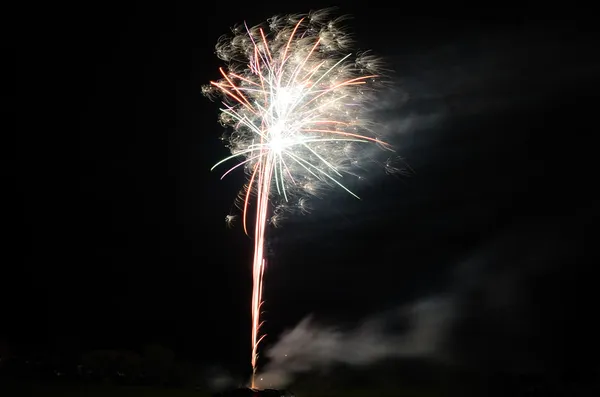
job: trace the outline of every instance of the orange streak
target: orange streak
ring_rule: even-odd
[[[359,134],[355,134],[346,132],[329,130],[321,129],[306,129],[302,131],[309,132],[319,132],[328,133],[346,136],[367,140],[374,142],[379,143],[386,146],[391,146],[391,145],[385,142],[378,139],[365,136]]]
[[[224,87],[222,84],[215,82],[211,82],[211,84],[217,87],[222,90],[225,94],[229,95],[242,105],[249,109],[252,113],[256,114],[255,110],[251,107],[246,104],[243,100]]]
[[[293,38],[295,35],[297,30],[305,18],[301,18],[295,26],[293,30],[292,34],[291,34],[285,49],[282,57],[284,60],[286,56]]]
[[[257,67],[257,71],[260,81],[261,84],[260,85],[263,92],[264,98],[264,106],[267,107],[268,105],[268,97],[267,93],[265,89],[264,82],[264,77],[262,74],[259,69],[260,65],[259,60],[260,59],[256,58]],[[261,139],[261,144],[262,142],[262,137]],[[256,46],[255,49],[256,51]]]
[[[306,57],[303,61],[301,65],[298,70],[299,70],[304,67],[306,63],[313,53],[315,49],[316,49],[320,42],[320,37],[315,43]],[[316,66],[310,75],[312,76],[316,71],[323,63],[322,61],[322,63]],[[296,80],[295,76],[294,78],[294,82]]]
[[[331,124],[346,125],[346,126],[351,124],[343,122],[331,120],[316,120],[318,121],[314,121],[311,123],[320,124]]]
[[[324,63],[325,62],[322,62],[317,65],[308,73],[307,74],[303,80],[309,80],[316,72]]]
[[[254,61],[255,65],[254,68],[255,68],[257,73],[259,73],[259,58],[260,58],[259,54],[258,47],[254,46]]]
[[[224,71],[223,68],[219,68],[220,72],[232,87],[244,101],[251,109],[253,109],[251,104],[250,103],[244,95],[231,80]]]
[[[270,62],[272,63],[273,61],[268,45],[264,32],[262,28],[259,29],[259,30],[264,43],[266,52],[269,57]]]
[[[253,370],[252,383],[254,387],[254,376],[256,372],[258,355],[258,345],[266,335],[259,337],[260,327],[262,323],[260,320],[260,309],[262,304],[263,278],[265,266],[264,252],[265,244],[265,232],[267,221],[269,199],[272,175],[274,164],[274,159],[272,155],[267,155],[265,162],[261,164],[258,183],[257,212],[254,247],[253,272],[252,327],[252,357],[251,362]]]
[[[375,75],[371,75],[373,76],[369,76],[359,77],[354,79],[348,80],[333,86],[324,91],[320,94],[316,96],[302,106],[302,107],[306,106],[314,101],[320,97],[340,87],[347,85],[364,84],[365,82],[360,81],[362,82],[357,83],[358,81],[370,78],[379,77]]]
[[[301,18],[295,26],[289,38],[282,57],[283,60],[280,66],[279,71],[280,73],[283,67],[283,66],[287,60],[286,56],[292,41],[295,35],[297,30],[305,18]]]
[[[250,80],[245,78],[242,76],[230,72],[230,75],[235,77],[250,84],[257,86],[261,86],[260,85]]]
[[[254,181],[260,163],[256,163],[258,164],[255,164],[253,174],[252,172],[251,178],[249,182],[244,202],[243,217],[243,226],[245,234],[248,235],[247,226],[247,209],[249,201],[250,195],[252,189],[252,185]]]

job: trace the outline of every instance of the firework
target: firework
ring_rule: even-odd
[[[220,122],[229,128],[225,139],[231,152],[230,156],[218,162],[212,169],[230,160],[241,159],[238,163],[224,173],[223,177],[237,169],[244,168],[250,177],[240,194],[243,228],[248,235],[247,216],[251,203],[255,199],[252,317],[252,352],[251,363],[255,374],[258,355],[258,346],[264,336],[260,336],[263,281],[265,266],[265,232],[269,223],[277,224],[286,209],[306,210],[306,196],[317,195],[323,186],[338,187],[355,196],[343,182],[344,175],[350,175],[365,144],[375,144],[390,148],[375,135],[373,123],[366,117],[366,105],[374,101],[378,80],[378,59],[366,53],[354,54],[349,51],[351,41],[340,25],[342,18],[330,19],[328,9],[303,15],[292,15],[273,17],[264,24],[250,28],[245,24],[232,28],[233,35],[221,38],[216,47],[217,56],[227,63],[227,69],[220,68],[221,79],[203,88],[205,95],[222,98]],[[234,219],[227,216],[228,225]]]

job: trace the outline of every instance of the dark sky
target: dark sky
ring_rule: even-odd
[[[267,344],[273,343],[277,334],[311,312],[330,321],[356,321],[368,314],[470,283],[454,345],[460,356],[473,358],[480,345],[496,345],[498,330],[510,316],[495,321],[488,308],[475,307],[489,291],[503,291],[527,313],[527,320],[516,320],[537,343],[540,360],[547,361],[590,345],[595,281],[586,273],[596,249],[591,242],[598,208],[594,159],[597,122],[598,69],[590,27],[563,14],[561,19],[535,20],[533,9],[463,13],[456,9],[440,10],[437,17],[424,17],[432,8],[424,3],[416,10],[359,4],[344,6],[339,12],[355,16],[348,23],[362,48],[371,48],[393,68],[397,91],[382,95],[381,121],[413,172],[410,176],[388,175],[381,171],[354,185],[362,202],[335,190],[313,204],[312,214],[291,218],[271,234],[269,266],[265,286]],[[18,112],[16,158],[9,171],[16,179],[15,206],[4,209],[15,218],[2,268],[2,329],[11,344],[23,350],[74,352],[97,348],[137,348],[154,341],[173,348],[179,356],[206,363],[221,363],[237,370],[249,359],[250,264],[252,243],[238,226],[227,230],[224,220],[245,177],[240,171],[223,181],[209,168],[228,153],[219,138],[223,131],[216,121],[218,106],[202,96],[200,87],[218,76],[214,44],[234,24],[246,20],[253,25],[277,13],[304,12],[323,4],[236,5],[169,2],[158,5],[86,5],[47,9],[31,22],[19,49],[17,93],[25,105]],[[512,283],[501,284],[499,274],[514,274],[524,291],[515,296]]]

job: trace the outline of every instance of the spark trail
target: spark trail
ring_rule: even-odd
[[[388,144],[381,141],[373,131],[373,123],[365,117],[367,105],[376,99],[375,94],[378,81],[379,59],[365,53],[353,55],[347,51],[352,41],[340,26],[343,18],[331,19],[329,10],[322,10],[303,15],[275,16],[262,25],[250,28],[245,24],[232,28],[233,36],[221,38],[216,47],[217,56],[228,64],[227,70],[220,68],[221,78],[202,88],[206,96],[221,98],[223,106],[220,113],[220,123],[230,128],[226,139],[232,155],[216,163],[213,169],[228,161],[239,158],[243,160],[225,172],[223,177],[241,166],[249,173],[249,180],[240,193],[240,203],[244,231],[248,234],[248,213],[252,197],[256,199],[256,215],[254,221],[253,291],[252,296],[252,369],[256,373],[259,345],[264,335],[260,336],[263,281],[265,266],[265,236],[268,223],[278,223],[285,210],[295,208],[293,200],[303,203],[306,195],[317,195],[321,187],[338,187],[356,196],[342,181],[345,174],[349,175],[364,152],[364,144],[376,144],[385,149],[391,149]]]

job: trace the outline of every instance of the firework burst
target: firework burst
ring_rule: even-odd
[[[302,212],[307,210],[306,196],[316,195],[324,186],[338,187],[355,196],[343,182],[343,178],[350,176],[364,145],[374,144],[390,150],[389,145],[380,140],[374,130],[374,125],[366,116],[367,105],[376,100],[374,93],[379,85],[379,60],[368,53],[354,54],[349,51],[351,40],[341,27],[342,18],[331,19],[328,9],[302,15],[289,15],[270,18],[266,24],[249,28],[245,23],[232,29],[234,35],[220,38],[215,49],[218,57],[227,63],[227,68],[220,68],[221,78],[203,88],[205,95],[222,99],[220,122],[228,128],[227,142],[232,155],[215,164],[214,168],[231,160],[240,159],[238,163],[224,173],[223,177],[237,169],[244,168],[250,177],[240,194],[243,228],[248,235],[247,216],[251,201],[255,200],[252,314],[252,368],[256,371],[258,345],[264,336],[260,336],[263,277],[265,266],[265,231],[269,223],[277,224],[286,209],[295,208]]]

